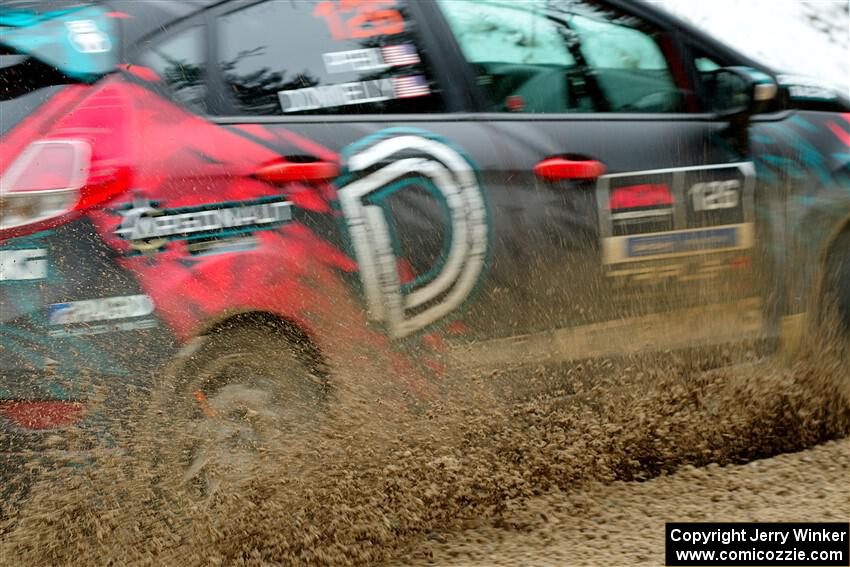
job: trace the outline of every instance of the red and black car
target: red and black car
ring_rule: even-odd
[[[825,297],[837,297],[844,326],[850,319],[850,101],[819,81],[779,74],[650,5],[619,0],[307,0],[115,2],[0,2],[0,415],[3,454],[57,447],[56,431],[73,424],[108,442],[111,424],[101,416],[142,396],[167,365],[176,379],[167,385],[174,404],[192,407],[200,421],[235,402],[285,409],[296,401],[320,404],[332,391],[338,368],[381,368],[386,379],[422,393],[448,365],[552,360],[778,336],[781,326],[802,325]]]

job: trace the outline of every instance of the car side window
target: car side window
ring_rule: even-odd
[[[438,112],[444,110],[441,96],[428,71],[428,55],[417,40],[416,29],[403,0],[358,0],[294,1],[266,0],[220,15],[217,24],[219,68],[237,114],[252,115],[340,114]]]
[[[479,83],[487,93],[492,111],[554,112],[681,112],[685,94],[675,80],[662,46],[663,34],[642,21],[583,0],[525,0],[521,3],[502,0],[477,0],[471,1],[439,0],[439,5],[467,61],[472,65]]]
[[[705,56],[699,56],[695,58],[694,63],[697,69],[700,74],[709,74],[721,69],[721,65],[717,63],[709,57]]]
[[[149,48],[140,55],[139,62],[156,72],[160,78],[161,84],[172,98],[198,112],[206,112],[206,98],[207,92],[205,72],[205,27],[198,25],[176,33]]]

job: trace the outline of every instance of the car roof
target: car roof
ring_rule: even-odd
[[[149,1],[127,0],[106,0],[98,3],[107,6],[112,10],[123,15],[119,20],[121,31],[122,43],[125,49],[136,44],[141,39],[154,33],[207,7],[220,2],[222,0],[169,0]]]
[[[121,59],[125,59],[131,49],[142,40],[161,30],[212,6],[226,2],[226,0],[54,0],[47,2],[41,0],[0,0],[0,9],[30,11],[35,13],[75,6],[98,5],[120,15],[115,21],[120,29]],[[607,4],[633,11],[642,16],[665,26],[677,28],[690,37],[696,39],[703,45],[713,47],[712,51],[746,64],[756,65],[750,57],[738,51],[671,13],[643,0],[604,0]]]

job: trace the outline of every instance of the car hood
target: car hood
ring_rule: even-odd
[[[804,75],[780,72],[776,77],[778,84],[786,93],[791,102],[797,105],[804,105],[821,103],[836,106],[845,111],[850,110],[850,100],[848,100],[848,93],[842,91],[838,88],[824,80]]]

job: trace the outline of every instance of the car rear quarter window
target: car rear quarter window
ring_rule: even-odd
[[[501,0],[439,0],[438,4],[468,63],[472,66],[479,84],[489,96],[491,110],[558,113],[573,112],[680,112],[686,95],[676,82],[663,47],[665,36],[641,20],[583,0],[524,0],[520,2]]]
[[[217,22],[218,65],[233,107],[232,113],[246,115],[349,114],[436,112],[443,110],[442,98],[428,70],[428,55],[417,40],[417,30],[403,0],[374,0],[292,1],[268,0],[233,10],[220,16]]]
[[[66,85],[73,82],[57,70],[26,55],[14,54],[0,54],[0,135],[3,135],[35,111]]]
[[[143,52],[140,57],[140,62],[157,73],[164,88],[170,97],[196,111],[205,113],[207,92],[205,71],[206,59],[205,28],[199,25],[172,34]]]

